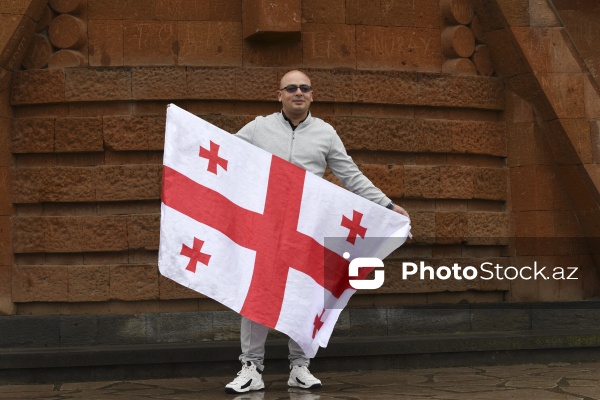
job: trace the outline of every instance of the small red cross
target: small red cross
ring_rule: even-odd
[[[197,263],[199,262],[207,266],[211,257],[211,256],[200,251],[204,243],[205,242],[194,237],[193,248],[191,248],[184,244],[182,245],[182,249],[180,253],[182,255],[191,258],[186,268],[188,270],[194,273],[196,272]]]
[[[205,158],[209,161],[207,170],[212,173],[217,174],[217,167],[220,166],[225,170],[227,170],[228,161],[218,155],[219,150],[220,146],[212,141],[210,141],[210,150],[207,149],[201,146],[200,148],[199,155],[200,157]]]
[[[367,230],[368,229],[360,225],[361,219],[362,221],[363,214],[355,210],[353,212],[353,219],[351,220],[344,215],[342,219],[341,226],[349,229],[350,231],[347,238],[347,242],[354,244],[356,239],[357,235],[364,238]]]
[[[320,330],[324,323],[321,319],[323,317],[325,310],[324,308],[322,312],[320,315],[315,316],[315,319],[313,324],[314,326],[312,337],[314,339],[318,331]]]

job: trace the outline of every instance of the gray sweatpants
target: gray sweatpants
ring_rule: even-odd
[[[246,318],[242,316],[241,327],[241,345],[242,353],[239,358],[242,363],[250,361],[255,364],[262,370],[264,367],[265,344],[269,330],[269,328]],[[290,338],[288,344],[290,365],[308,366],[310,361],[298,344]]]

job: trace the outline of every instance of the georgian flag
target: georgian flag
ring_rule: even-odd
[[[164,157],[159,258],[158,263],[161,274],[189,288],[213,299],[252,320],[287,334],[300,345],[308,357],[314,357],[319,346],[326,347],[338,317],[355,290],[349,285],[348,262],[357,257],[376,257],[382,259],[403,243],[410,231],[409,219],[354,194],[238,138],[171,104],[167,111]],[[357,279],[364,278],[370,270],[363,267]]]

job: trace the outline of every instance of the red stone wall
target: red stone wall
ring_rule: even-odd
[[[520,256],[510,238],[518,234],[544,236],[544,227],[528,230],[543,210],[559,224],[571,221],[564,235],[581,235],[559,184],[554,184],[544,148],[531,144],[541,140],[531,104],[506,90],[504,79],[496,74],[476,8],[468,1],[302,0],[290,14],[297,17],[270,26],[268,17],[260,28],[270,35],[245,38],[246,12],[261,2],[234,0],[50,0],[30,37],[25,61],[12,69],[11,87],[3,91],[0,152],[0,184],[12,190],[0,193],[0,250],[0,301],[3,311],[34,314],[178,311],[219,308],[214,303],[160,276],[157,267],[162,152],[165,108],[171,101],[233,133],[255,116],[278,110],[276,92],[278,80],[290,68],[301,68],[310,74],[315,91],[314,114],[332,123],[367,176],[412,214],[415,239],[386,262],[386,285],[376,293],[357,297],[355,304],[378,305],[519,300],[573,300],[588,297],[598,280],[592,274],[587,288],[568,283],[553,291],[528,284],[514,287],[507,281],[401,282],[397,265],[404,260],[429,259],[433,265],[461,262],[466,265],[494,259],[507,265]],[[274,6],[291,6],[295,2],[272,1]],[[534,190],[535,196],[524,195],[521,187]],[[550,195],[554,201],[540,206]],[[584,271],[596,271],[591,264]]]

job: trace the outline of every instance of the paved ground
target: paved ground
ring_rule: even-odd
[[[287,375],[277,375],[265,372],[266,391],[243,395],[229,395],[224,393],[223,386],[234,376],[228,377],[152,380],[78,383],[57,383],[53,385],[38,385],[0,386],[0,399],[25,399],[48,400],[74,399],[83,400],[117,399],[128,400],[156,399],[165,400],[218,400],[222,399],[273,400],[285,399],[298,400],[492,400],[600,400],[600,362],[575,364],[521,365],[506,366],[373,371],[334,373],[320,373],[319,378],[325,383],[322,389],[311,391],[294,390],[286,388]]]

